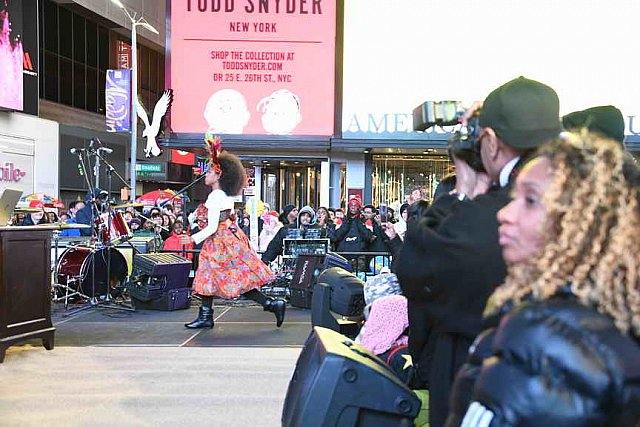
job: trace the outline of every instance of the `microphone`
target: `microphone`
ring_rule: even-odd
[[[100,150],[108,154],[111,154],[113,151],[114,150],[106,147],[100,147],[96,150],[100,151]]]
[[[71,148],[70,151],[70,153],[75,154],[79,154],[85,151],[85,149],[83,148]]]

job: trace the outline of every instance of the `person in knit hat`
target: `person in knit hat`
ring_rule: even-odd
[[[284,243],[284,239],[290,236],[295,236],[304,238],[308,229],[317,229],[321,228],[315,223],[315,211],[309,206],[304,206],[298,213],[297,219],[293,222],[279,229],[278,232],[271,241],[262,256],[262,261],[267,264],[268,264],[274,260],[283,253]]]
[[[297,218],[299,210],[295,205],[290,204],[285,206],[282,212],[279,217],[280,222],[284,225],[288,225],[294,223]]]
[[[335,231],[334,244],[338,252],[361,252],[366,251],[369,244],[374,238],[373,232],[366,227],[364,223],[365,219],[361,212],[362,208],[362,203],[360,199],[356,197],[352,197],[348,203],[348,209],[342,225]],[[347,257],[358,272],[365,271],[367,263],[365,256],[352,255]]]

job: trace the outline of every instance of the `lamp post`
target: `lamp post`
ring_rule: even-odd
[[[131,115],[130,170],[130,192],[131,190],[130,200],[135,202],[136,190],[136,175],[137,153],[137,74],[137,37],[136,30],[138,26],[145,28],[156,35],[160,33],[141,16],[138,17],[138,12],[130,13],[120,0],[110,0],[117,6],[122,9],[131,22],[131,89],[132,93],[131,100]]]

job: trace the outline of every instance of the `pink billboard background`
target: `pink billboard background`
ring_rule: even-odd
[[[170,86],[174,92],[174,101],[171,108],[171,128],[175,133],[202,133],[208,130],[218,134],[332,135],[334,127],[334,89],[336,1],[318,0],[281,0],[277,1],[239,0],[203,1],[171,0],[171,77]],[[206,11],[199,11],[199,5],[207,6]],[[219,3],[221,11],[212,12]]]

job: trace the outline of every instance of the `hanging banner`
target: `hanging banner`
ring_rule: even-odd
[[[116,43],[116,61],[118,69],[131,69],[131,46],[127,43],[123,41],[119,40]]]
[[[170,4],[171,30],[170,84],[175,96],[171,114],[171,127],[175,133],[202,133],[207,130],[215,134],[294,135],[332,136],[334,128],[334,100],[336,0],[244,1],[196,1],[172,0]]]
[[[106,107],[106,128],[107,132],[130,132],[131,128],[131,97],[131,74],[130,70],[111,70],[107,70],[106,83],[105,103]]]

